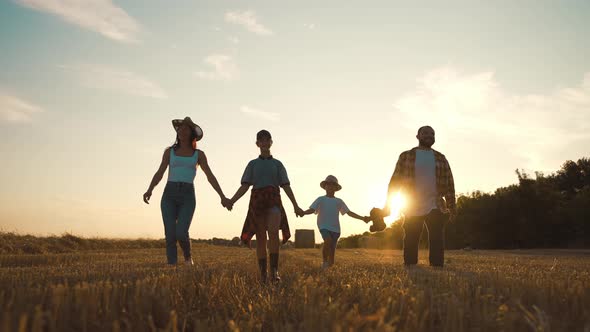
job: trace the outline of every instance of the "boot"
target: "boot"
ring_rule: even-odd
[[[279,254],[277,253],[271,253],[270,256],[271,279],[274,282],[279,282],[281,279],[278,272],[278,264]]]
[[[258,261],[260,272],[260,278],[261,278],[260,282],[264,285],[267,281],[267,259],[265,258],[261,259],[258,259]]]

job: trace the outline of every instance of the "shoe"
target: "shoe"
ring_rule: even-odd
[[[272,270],[271,268],[271,280],[274,282],[279,282],[281,279],[278,272],[278,269],[273,268]]]
[[[191,259],[193,258],[188,258],[184,260],[184,265],[187,266],[193,266],[194,264],[193,260]]]
[[[265,285],[267,282],[267,259],[263,258],[265,259],[259,259],[258,262],[260,274],[260,281],[261,285]]]
[[[330,267],[329,262],[325,261],[324,261],[321,266],[321,269],[322,271],[325,270]]]

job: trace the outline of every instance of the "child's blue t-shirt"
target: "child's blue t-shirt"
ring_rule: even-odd
[[[269,186],[280,187],[290,184],[286,169],[280,161],[271,156],[267,158],[260,157],[249,162],[244,172],[241,180],[241,184],[253,185],[253,189],[257,189]]]
[[[343,215],[350,211],[342,199],[334,197],[321,196],[314,201],[310,207],[318,215],[317,220],[318,229],[326,229],[337,233],[341,232],[339,220],[339,212]]]

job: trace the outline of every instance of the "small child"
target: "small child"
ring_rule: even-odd
[[[342,189],[336,177],[329,175],[325,180],[320,183],[320,187],[326,191],[326,195],[317,198],[312,204],[309,209],[303,212],[304,216],[314,213],[318,214],[317,223],[319,230],[324,241],[323,250],[323,258],[322,269],[332,266],[334,263],[336,245],[341,232],[339,218],[339,211],[342,215],[347,214],[352,217],[363,221],[368,224],[370,217],[364,217],[350,211],[342,199],[335,197],[335,192]]]

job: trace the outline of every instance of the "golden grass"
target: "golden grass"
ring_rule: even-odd
[[[590,331],[590,255],[565,251],[523,252],[447,252],[445,269],[436,269],[426,266],[427,252],[420,252],[420,266],[408,269],[402,266],[401,252],[381,250],[337,250],[336,266],[324,272],[319,272],[320,250],[283,250],[281,256],[282,283],[274,288],[258,286],[254,250],[196,244],[193,248],[195,267],[171,268],[164,265],[165,257],[163,249],[152,249],[36,255],[0,255],[0,330],[5,331],[21,330],[26,331],[157,331],[259,330],[294,331],[349,330],[408,331]]]
[[[14,233],[0,231],[0,254],[39,254],[64,253],[97,250],[113,250],[136,249],[163,248],[165,243],[161,240],[151,239],[124,239],[92,238],[80,237],[69,233],[65,233],[60,236],[43,236],[25,235]]]

